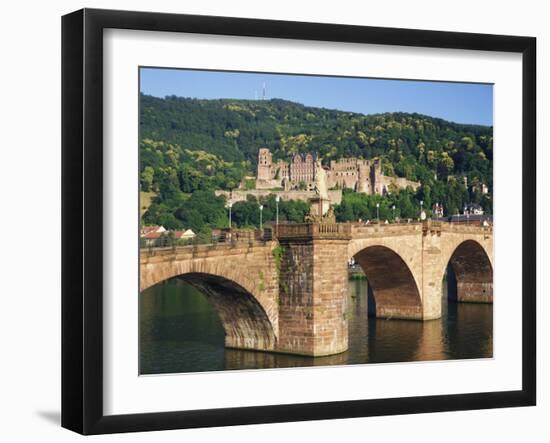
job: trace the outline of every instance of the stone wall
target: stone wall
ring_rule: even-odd
[[[385,194],[390,191],[392,187],[396,187],[398,189],[405,189],[409,187],[416,191],[420,187],[420,183],[412,181],[402,177],[392,177],[381,175],[377,175],[375,186],[375,192],[378,194]]]
[[[256,182],[255,186],[255,190],[270,190],[280,188],[282,188],[282,184],[281,180],[275,179],[257,179]],[[232,191],[235,192],[251,192],[249,191],[244,190],[241,190],[237,191]]]
[[[283,191],[257,189],[253,190],[243,190],[223,191],[219,190],[214,192],[218,196],[225,196],[227,200],[233,203],[241,201],[246,201],[248,194],[257,197],[255,198],[266,197],[270,195],[279,195],[283,201],[296,200],[304,201],[309,203],[310,199],[314,198],[318,195],[313,191],[299,191],[295,190]],[[342,190],[329,190],[328,194],[331,204],[340,204],[342,200]]]

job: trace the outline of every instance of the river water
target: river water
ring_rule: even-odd
[[[364,280],[350,280],[348,309],[349,327],[349,349],[344,353],[332,356],[316,358],[260,352],[224,349],[224,332],[219,318],[204,296],[195,288],[180,280],[174,279],[147,289],[140,294],[140,374],[153,374],[245,369],[296,367],[457,359],[490,358],[493,352],[492,339],[493,324],[492,305],[448,302],[446,284],[443,289],[443,314],[441,319],[424,322],[417,321],[376,319],[368,317],[367,298],[368,283]]]

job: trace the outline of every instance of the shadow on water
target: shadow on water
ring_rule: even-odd
[[[224,347],[224,331],[218,316],[200,292],[186,283],[173,279],[161,285],[156,285],[140,294],[140,373],[145,374],[203,371],[207,370],[223,370],[225,366]]]
[[[228,349],[226,352],[226,365],[225,369],[246,369],[269,368],[283,368],[304,367],[321,366],[340,365],[349,364],[348,359],[347,352],[325,357],[311,357],[288,354],[283,354],[234,350]]]
[[[447,309],[446,323],[447,325],[443,339],[446,349],[446,353],[453,358],[458,359],[492,357],[493,353],[493,308],[492,304],[477,303],[459,303],[449,300],[446,307],[444,303],[443,309]]]
[[[483,358],[492,357],[492,304],[457,303],[451,300],[447,302],[447,286],[445,280],[443,295],[443,315],[441,319],[424,322],[405,320],[387,320],[368,317],[371,308],[367,280],[350,280],[349,285],[348,316],[349,320],[349,350],[343,353],[326,357],[312,357],[228,349],[224,349],[224,331],[218,316],[203,294],[183,281],[174,279],[146,290],[140,296],[140,369],[142,374],[153,374],[241,369],[283,368],[353,364],[401,362],[452,359]]]

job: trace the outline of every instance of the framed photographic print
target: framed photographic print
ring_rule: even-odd
[[[63,186],[62,426],[84,434],[92,434],[535,405],[536,398],[535,175],[535,38],[216,17],[84,9],[62,17]]]

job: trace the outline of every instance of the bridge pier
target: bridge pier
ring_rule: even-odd
[[[441,263],[445,260],[442,253],[441,244],[441,231],[436,229],[432,229],[430,221],[425,221],[422,225],[421,248],[421,254],[420,261],[421,265],[419,278],[422,297],[422,309],[423,313],[422,320],[428,320],[439,319],[442,315],[442,301],[443,279],[443,273],[446,266]]]
[[[322,356],[336,354],[346,351],[348,347],[347,293],[348,287],[347,253],[350,236],[349,225],[325,224],[302,224],[300,225],[280,225],[277,230],[277,237],[279,241],[281,254],[279,281],[279,335],[276,351],[312,356]]]
[[[457,301],[462,302],[485,303],[493,303],[493,282],[479,282],[457,281]]]

